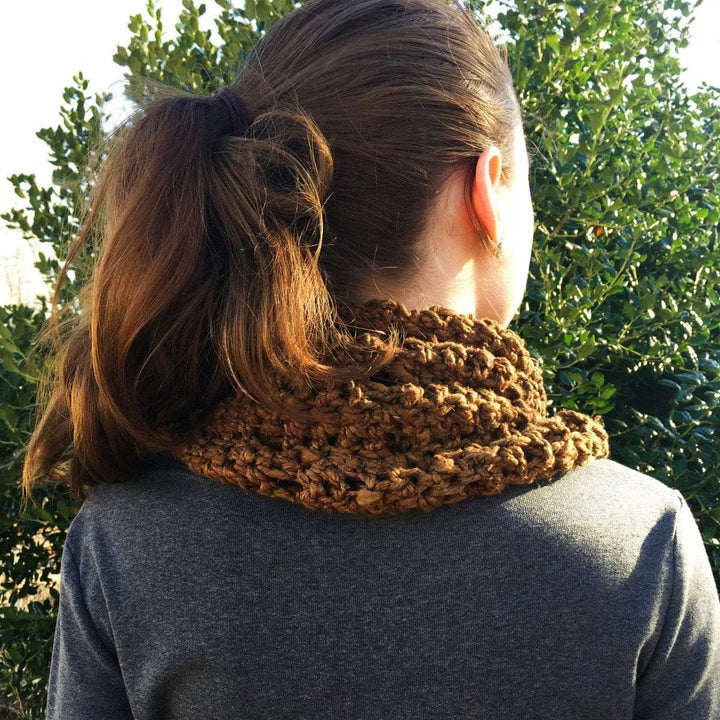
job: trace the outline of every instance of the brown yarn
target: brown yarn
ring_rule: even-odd
[[[403,346],[390,364],[371,377],[296,392],[287,399],[326,414],[327,420],[305,424],[284,419],[239,394],[220,403],[200,433],[190,442],[174,451],[175,456],[198,474],[260,494],[280,498],[314,509],[369,515],[400,514],[417,507],[427,511],[471,497],[499,494],[508,486],[546,480],[608,454],[608,436],[598,419],[567,409],[548,417],[541,367],[526,349],[522,338],[490,320],[478,319],[438,307],[412,312],[394,301],[373,301],[352,309],[352,324],[360,329],[358,352],[383,347],[391,325],[400,328]]]

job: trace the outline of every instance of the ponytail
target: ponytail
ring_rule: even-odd
[[[72,497],[84,499],[90,487],[101,482],[119,482],[141,466],[153,451],[170,450],[192,434],[218,401],[232,392],[244,392],[250,399],[293,415],[293,410],[281,396],[278,378],[297,386],[312,380],[346,377],[366,371],[351,364],[340,367],[322,362],[346,341],[318,263],[325,231],[324,208],[334,171],[330,147],[315,123],[300,111],[276,110],[260,114],[242,137],[219,133],[221,109],[213,98],[173,95],[155,99],[121,126],[109,141],[107,158],[97,179],[91,212],[63,267],[53,298],[51,324],[56,325],[60,285],[94,227],[100,225],[101,248],[91,278],[80,297],[82,308],[69,335],[56,347],[58,378],[27,449],[23,478],[24,499],[32,498],[32,485],[42,480],[69,480]]]

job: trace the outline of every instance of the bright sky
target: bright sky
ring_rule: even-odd
[[[57,125],[64,86],[72,84],[72,76],[81,70],[90,81],[90,90],[94,92],[110,91],[120,96],[123,70],[112,62],[116,45],[126,43],[130,35],[126,25],[130,14],[145,13],[145,0],[116,0],[109,2],[94,0],[35,0],[35,2],[3,2],[3,36],[0,45],[0,66],[5,69],[3,80],[4,111],[0,116],[0,136],[3,140],[0,155],[0,212],[21,203],[5,178],[14,173],[35,172],[42,184],[49,183],[51,169],[47,161],[46,145],[34,135],[39,128]],[[705,0],[697,12],[691,46],[682,57],[688,85],[695,86],[704,80],[720,86],[720,1]],[[20,299],[30,302],[39,288],[25,269],[32,264],[33,253],[17,234],[8,230],[0,220],[0,305]],[[163,22],[171,32],[182,7],[181,0],[157,0],[156,4],[163,8]],[[209,12],[216,12],[213,0],[206,0]]]

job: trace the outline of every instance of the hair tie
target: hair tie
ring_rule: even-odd
[[[211,97],[224,109],[224,118],[225,122],[222,123],[217,136],[230,135],[241,135],[246,133],[251,124],[247,108],[239,93],[230,86],[224,86]]]

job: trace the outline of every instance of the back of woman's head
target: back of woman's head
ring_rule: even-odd
[[[251,126],[241,135],[229,134],[223,107],[216,99],[174,92],[153,99],[115,132],[94,188],[90,213],[65,265],[67,270],[91,232],[102,238],[93,276],[81,295],[81,311],[57,347],[57,369],[46,406],[27,449],[23,486],[28,498],[36,481],[69,479],[72,494],[82,498],[95,483],[120,481],[154,451],[171,449],[193,433],[219,400],[236,391],[279,409],[287,405],[287,388],[314,381],[347,378],[380,366],[388,357],[360,359],[350,351],[353,335],[337,314],[338,306],[352,303],[360,288],[379,277],[401,279],[412,271],[418,241],[444,179],[466,164],[469,176],[480,151],[495,144],[508,159],[520,114],[507,65],[491,40],[467,11],[438,0],[312,0],[276,23],[249,56],[231,88],[246,104]]]

